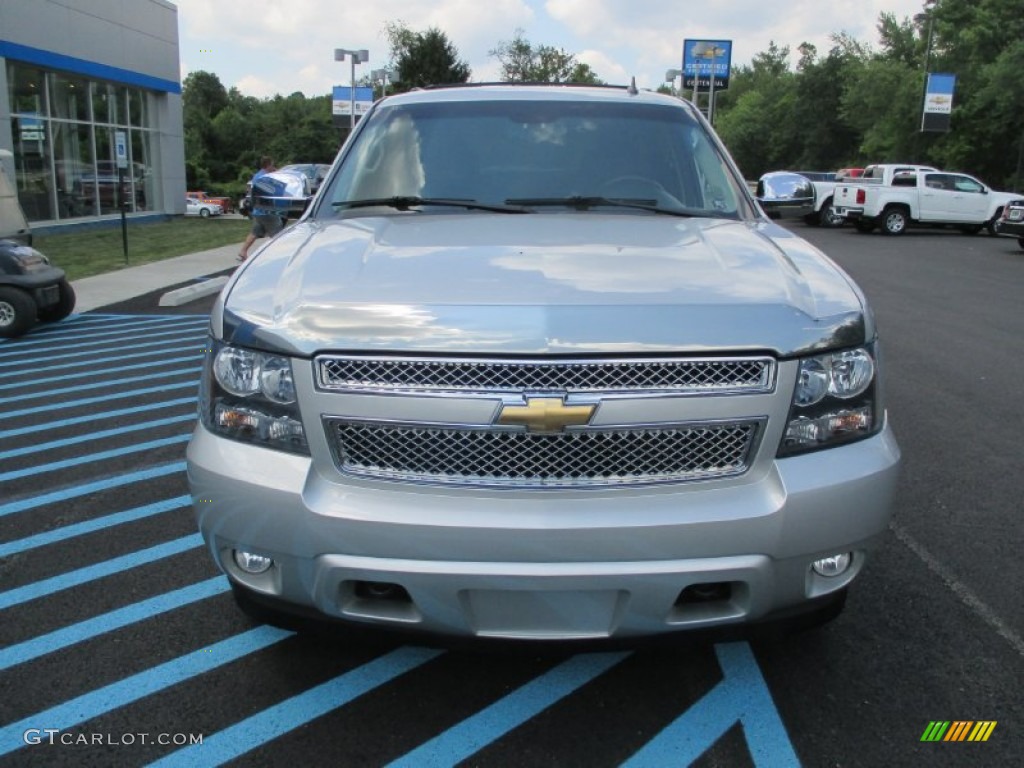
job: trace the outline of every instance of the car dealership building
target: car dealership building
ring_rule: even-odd
[[[164,0],[0,0],[0,148],[13,152],[14,168],[6,168],[16,182],[19,199],[33,227],[96,220],[119,215],[122,202],[130,216],[182,213],[186,188],[176,5]]]

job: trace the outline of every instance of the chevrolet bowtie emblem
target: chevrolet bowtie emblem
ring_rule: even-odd
[[[566,405],[561,397],[527,397],[525,405],[504,404],[497,419],[497,424],[507,426],[525,426],[529,432],[544,433],[559,433],[569,426],[587,425],[596,408],[596,404]]]

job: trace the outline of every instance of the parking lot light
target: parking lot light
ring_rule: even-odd
[[[334,51],[334,57],[335,61],[345,61],[347,55],[350,61],[350,131],[354,129],[355,121],[355,65],[361,63],[366,63],[369,59],[369,51],[366,49],[348,49],[336,48]]]

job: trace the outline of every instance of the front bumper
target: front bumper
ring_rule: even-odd
[[[1015,222],[1001,219],[997,219],[995,223],[995,232],[1000,235],[1020,237],[1024,237],[1024,220]]]
[[[198,425],[188,451],[190,480],[199,527],[214,558],[234,583],[264,598],[336,619],[446,635],[536,639],[623,638],[749,623],[778,612],[811,605],[849,585],[888,526],[900,451],[888,427],[876,437],[831,450],[775,461],[762,477],[642,489],[506,492],[365,481],[333,482],[320,475],[308,459],[219,439]],[[843,575],[825,578],[810,570],[812,560],[852,551],[853,563]],[[273,557],[272,569],[256,576],[242,572],[231,557],[236,548]]]
[[[47,267],[46,269],[25,273],[0,275],[0,284],[12,285],[30,294],[39,308],[45,308],[57,304],[60,300],[60,286],[65,277],[65,273],[62,269],[54,267]]]

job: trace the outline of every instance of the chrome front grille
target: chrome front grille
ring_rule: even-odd
[[[748,468],[758,438],[760,421],[752,420],[729,423],[671,425],[637,428],[588,428],[548,434],[506,429],[397,424],[329,418],[324,420],[338,466],[344,473],[372,478],[454,484],[546,488],[675,482],[726,477],[741,474]]]
[[[332,391],[370,391],[516,393],[525,391],[588,392],[757,394],[771,391],[774,384],[775,364],[771,357],[570,360],[532,360],[400,358],[377,356],[322,355],[316,358],[317,383],[321,389]]]

